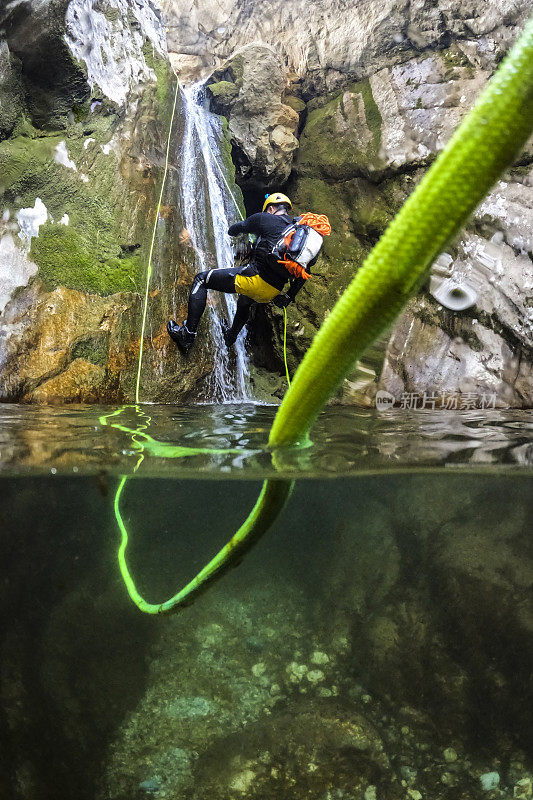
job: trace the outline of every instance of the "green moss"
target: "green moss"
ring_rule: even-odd
[[[32,239],[30,256],[39,267],[39,276],[49,289],[64,286],[82,291],[107,295],[120,291],[138,291],[141,285],[143,268],[139,256],[114,257],[98,260],[82,236],[68,227],[48,223],[41,227],[39,236]]]
[[[349,90],[353,104],[348,109],[343,95],[339,95],[325,105],[310,112],[300,142],[300,147],[296,160],[296,170],[303,174],[316,174],[318,169],[322,175],[329,179],[338,180],[345,180],[358,175],[379,171],[382,165],[380,155],[382,118],[373,97],[369,81],[365,80],[352,85]],[[356,115],[362,98],[367,131]]]
[[[161,110],[165,109],[169,100],[168,90],[174,79],[168,62],[154,51],[153,45],[148,41],[143,44],[143,52],[147,66],[155,72],[157,80],[157,87],[156,92],[158,105]]]
[[[29,138],[25,136],[19,136],[0,142],[0,191],[8,192],[13,198],[19,196],[23,193],[29,175],[39,175],[45,173],[49,175],[51,165],[53,165],[53,153],[62,137],[58,136],[47,136],[39,138]]]
[[[381,145],[382,118],[378,107],[374,99],[370,83],[368,79],[355,84],[349,89],[353,93],[360,93],[363,99],[367,125],[372,134],[373,140],[373,154],[375,158],[379,152]]]
[[[93,364],[101,366],[105,366],[109,356],[109,343],[110,335],[107,333],[100,336],[92,337],[79,341],[72,346],[71,355],[71,361],[80,358]]]
[[[287,105],[297,112],[297,113],[301,113],[306,107],[306,103],[298,97],[292,95],[283,98],[283,104]]]
[[[290,188],[290,193],[298,212],[310,211],[327,215],[332,226],[332,234],[324,239],[321,259],[325,259],[334,265],[332,269],[336,270],[342,265],[349,263],[353,271],[354,265],[358,266],[364,254],[360,243],[353,233],[353,227],[351,203],[353,196],[353,189],[344,184],[341,188],[329,184],[319,179],[302,178],[298,181],[296,185]]]
[[[236,97],[239,92],[239,90],[235,83],[223,80],[216,83],[211,84],[207,86],[207,91],[216,99],[220,102],[225,103],[229,102]]]

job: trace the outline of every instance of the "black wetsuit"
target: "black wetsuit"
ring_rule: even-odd
[[[195,276],[189,298],[187,319],[185,325],[188,332],[195,333],[206,305],[208,288],[227,293],[235,293],[235,278],[237,274],[249,276],[259,275],[264,281],[281,292],[289,278],[292,283],[287,293],[292,301],[305,281],[301,278],[292,278],[284,267],[269,252],[279,240],[284,229],[293,222],[293,218],[285,214],[273,214],[266,212],[259,212],[231,226],[228,231],[230,236],[250,233],[255,234],[258,238],[249,262],[245,267],[236,267],[215,269],[199,273]],[[235,316],[230,329],[232,338],[236,337],[247,321],[251,307],[255,301],[245,295],[239,294]]]

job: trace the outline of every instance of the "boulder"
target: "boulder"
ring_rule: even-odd
[[[228,119],[234,159],[237,165],[237,179],[243,188],[250,186],[277,188],[286,181],[291,171],[293,156],[298,144],[296,135],[300,114],[282,100],[286,84],[286,68],[273,48],[258,43],[241,48],[233,57],[212,74],[207,83],[207,93],[211,100],[211,108]]]

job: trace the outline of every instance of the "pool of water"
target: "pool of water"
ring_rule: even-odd
[[[523,412],[375,412],[333,407],[320,417],[309,448],[271,453],[265,445],[275,408],[225,405],[188,408],[145,406],[141,409],[0,407],[1,492],[0,797],[27,800],[189,800],[468,800],[527,797],[533,775],[532,725],[533,588],[531,415]],[[233,533],[254,503],[264,476],[295,477],[296,488],[283,514],[240,564],[183,611],[168,617],[146,617],[130,602],[117,565],[118,532],[113,507],[115,489],[121,474],[130,475],[120,506],[130,535],[127,559],[140,591],[152,602],[164,601],[193,576]],[[206,448],[214,452],[185,452],[176,448]]]
[[[268,433],[277,407],[248,404],[181,407],[160,405],[126,406],[121,409],[95,406],[54,408],[0,404],[0,470],[6,474],[92,474],[162,476],[197,479],[200,474],[213,479],[281,477],[336,477],[369,472],[425,469],[429,468],[491,470],[533,469],[533,415],[527,411],[412,411],[392,410],[381,412],[339,406],[330,408],[320,416],[312,430],[312,448],[288,448],[273,455],[267,448]],[[212,452],[175,454],[175,447],[207,450]]]

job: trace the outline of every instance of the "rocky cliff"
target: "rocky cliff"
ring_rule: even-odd
[[[139,348],[140,325],[146,269],[154,219],[164,168],[166,144],[174,98],[175,79],[169,66],[162,13],[151,0],[47,0],[41,3],[11,2],[0,13],[0,399],[28,402],[114,402],[133,399]],[[179,173],[176,167],[184,123],[180,95],[173,129],[170,168],[156,232],[142,375],[143,396],[165,401],[201,394],[201,387],[212,371],[213,355],[204,346],[194,364],[184,370],[182,360],[164,329],[168,317],[184,314],[188,283],[194,268],[187,252],[178,242],[183,220],[179,197]]]
[[[352,3],[336,0],[258,3],[229,0],[214,3],[192,0],[167,0],[164,7],[169,19],[168,39],[174,63],[186,79],[208,74],[213,108],[228,118],[238,179],[252,210],[262,188],[282,188],[293,196],[298,210],[311,209],[329,214],[335,233],[326,243],[316,274],[298,298],[296,311],[290,312],[289,357],[294,369],[327,312],[410,191],[445,144],[521,28],[533,4],[508,1],[502,3],[418,2]],[[456,408],[489,405],[527,407],[533,405],[531,234],[533,215],[533,146],[528,146],[516,165],[478,208],[466,231],[437,265],[432,283],[413,300],[392,331],[382,367],[384,343],[367,356],[366,362],[381,378],[378,386],[407,407],[423,407],[426,402]],[[273,370],[280,367],[281,317],[259,310],[249,335],[257,362]],[[344,384],[344,398],[370,403],[378,385],[365,370]],[[473,301],[467,309],[450,311],[433,297],[444,280],[452,291],[466,291]]]

